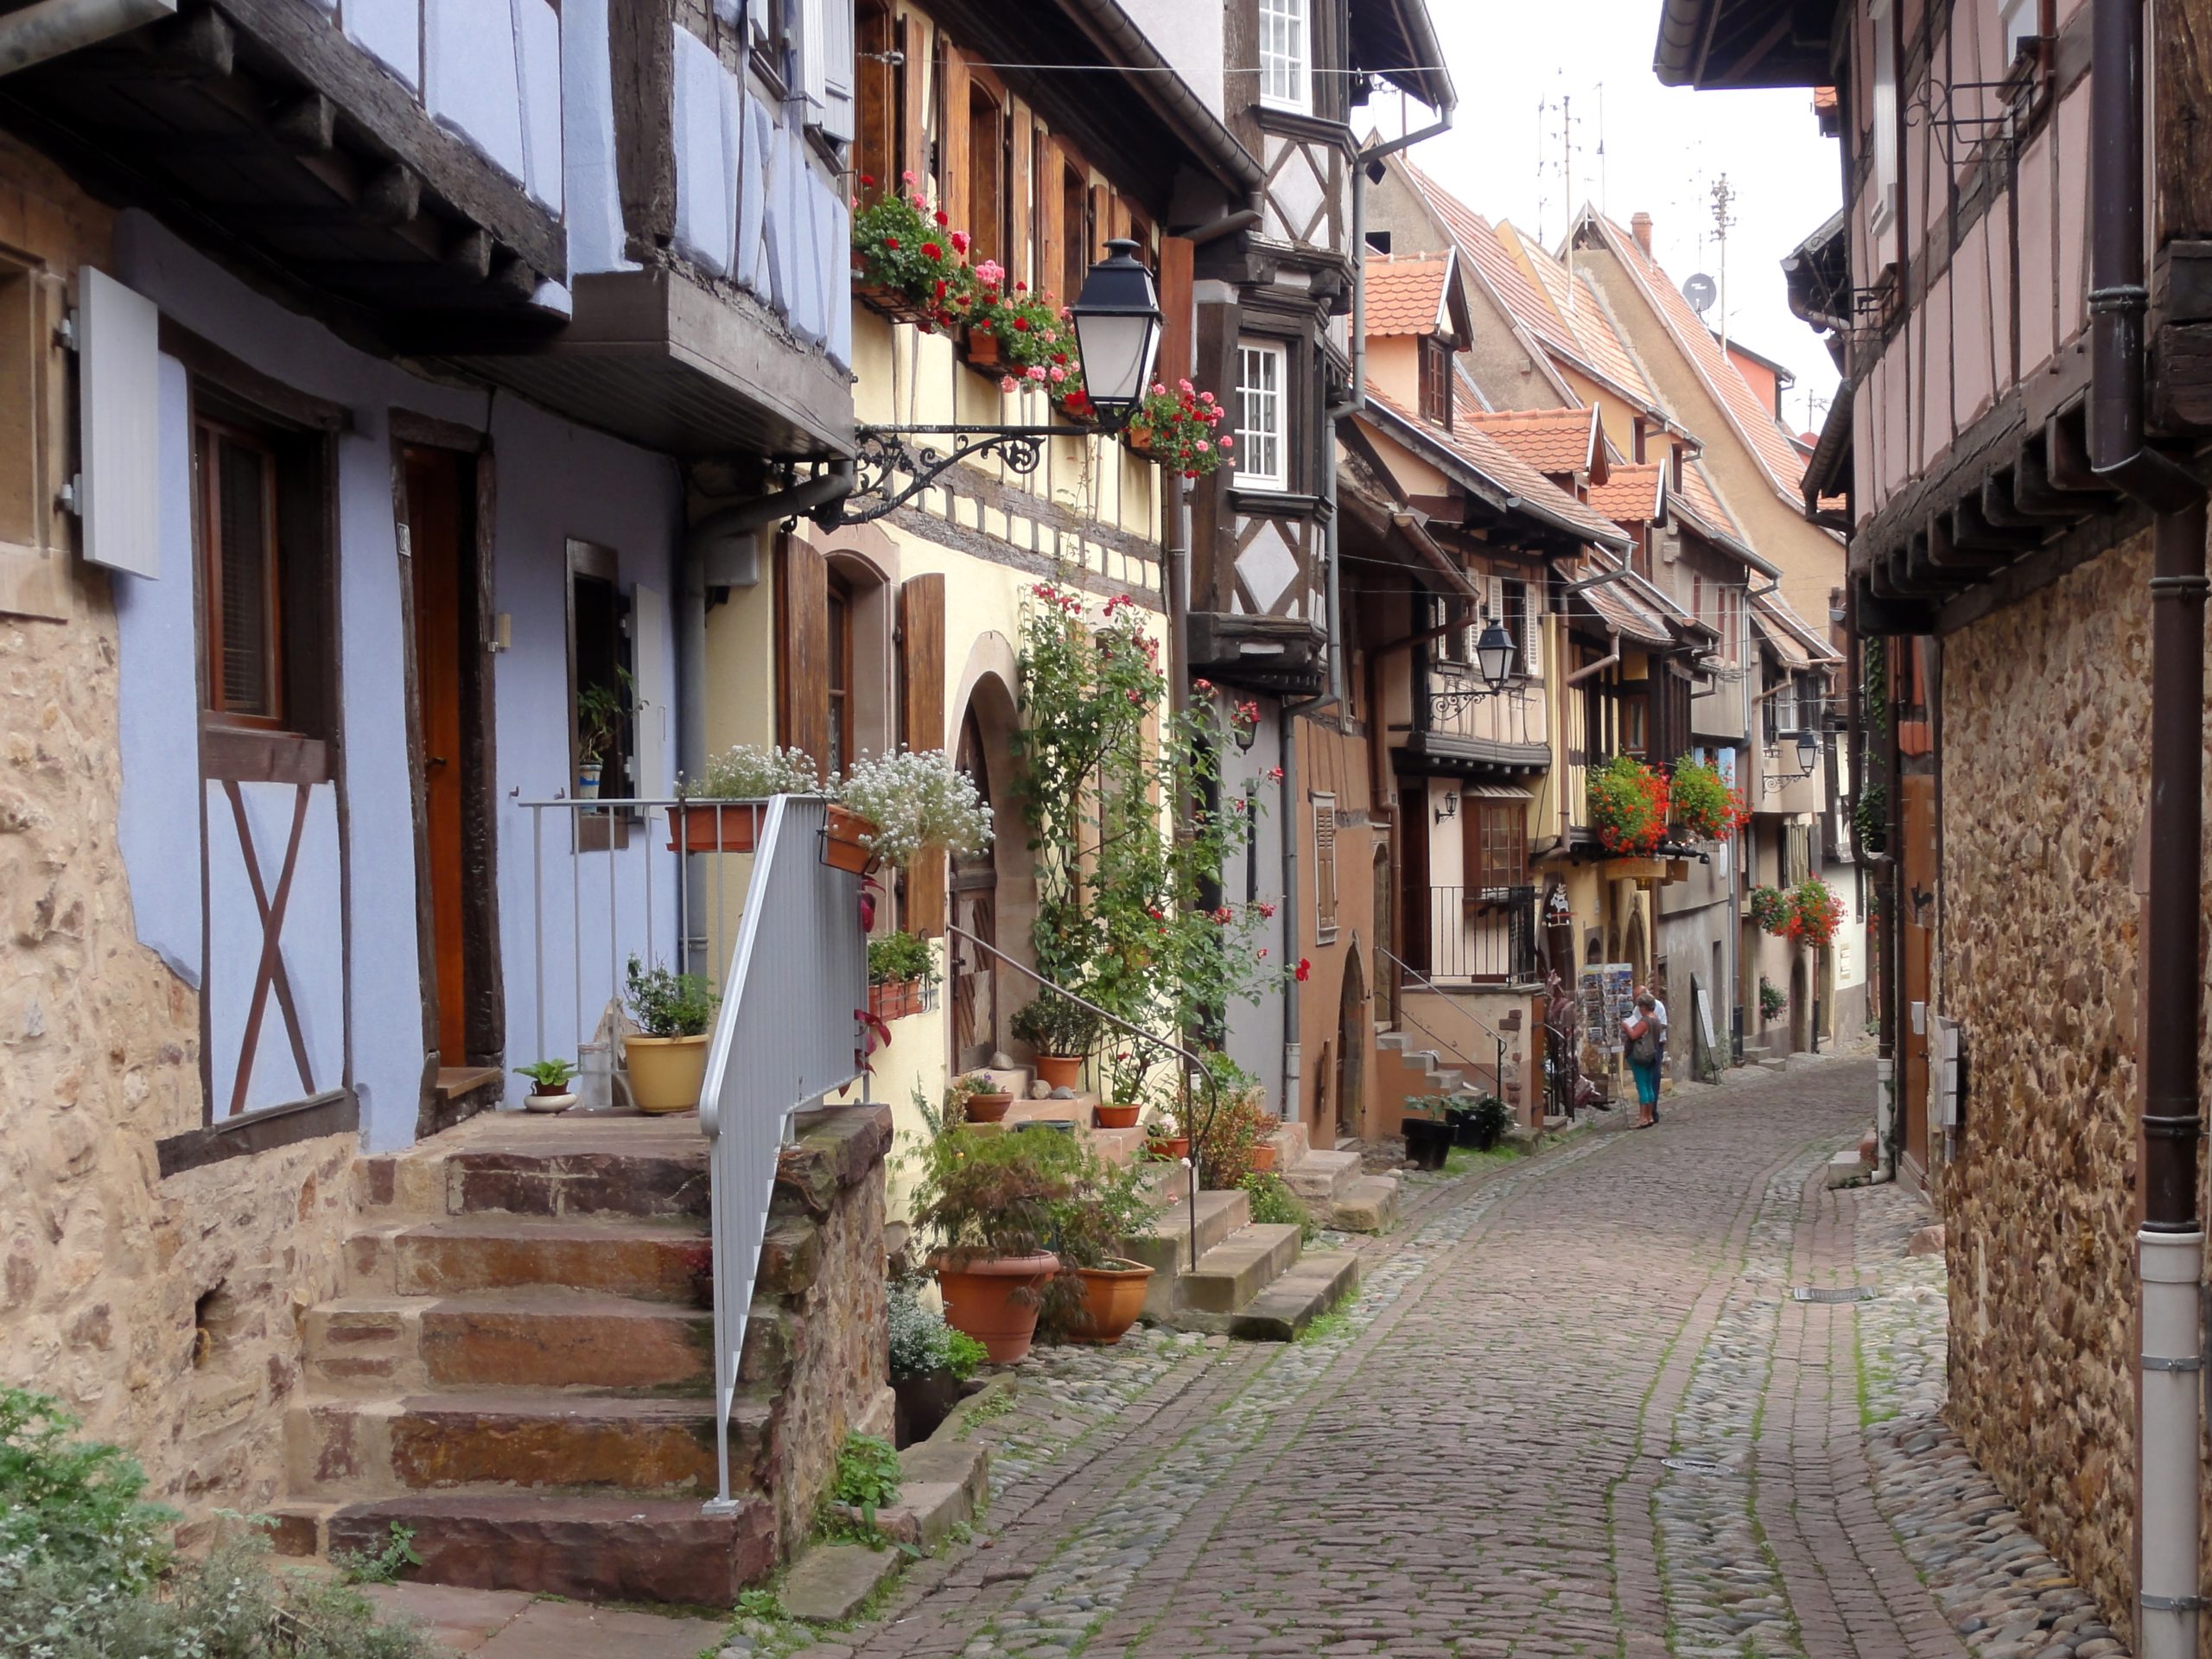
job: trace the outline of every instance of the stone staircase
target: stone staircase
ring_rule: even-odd
[[[716,1488],[712,1314],[701,1302],[709,1254],[707,1153],[696,1119],[553,1120],[482,1116],[405,1154],[360,1160],[362,1223],[347,1244],[346,1294],[303,1315],[304,1388],[284,1426],[289,1502],[280,1510],[278,1548],[298,1555],[383,1549],[396,1526],[410,1529],[421,1580],[603,1599],[727,1605],[781,1559],[775,1446],[790,1345],[773,1306],[756,1302],[756,1320],[732,1439],[733,1487],[743,1493],[729,1513],[702,1513]]]
[[[1168,1166],[1153,1180],[1165,1207],[1151,1231],[1122,1242],[1128,1256],[1154,1267],[1145,1316],[1165,1325],[1254,1340],[1288,1341],[1357,1290],[1358,1259],[1351,1250],[1304,1252],[1297,1224],[1253,1223],[1247,1192],[1198,1191],[1194,1211],[1180,1166]]]

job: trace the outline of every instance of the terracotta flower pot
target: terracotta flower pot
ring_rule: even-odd
[[[1189,1156],[1190,1141],[1187,1136],[1154,1136],[1147,1141],[1147,1151],[1154,1157],[1169,1160],[1178,1160]]]
[[[670,851],[750,853],[755,849],[760,808],[750,806],[684,807],[670,808],[671,838],[667,845]]]
[[[871,985],[869,994],[869,1010],[873,1015],[887,1023],[923,1011],[925,997],[924,987],[919,980],[906,980]]]
[[[704,1034],[669,1038],[632,1036],[625,1039],[624,1048],[632,1094],[639,1110],[652,1115],[671,1114],[695,1109],[699,1103],[709,1039]]]
[[[934,1262],[948,1323],[983,1344],[993,1363],[1017,1362],[1029,1351],[1040,1308],[1036,1293],[1058,1268],[1058,1258],[1046,1252],[1023,1256],[965,1260],[956,1265],[943,1257]]]
[[[1150,1266],[1125,1262],[1105,1267],[1078,1268],[1084,1293],[1084,1312],[1067,1332],[1069,1341],[1107,1346],[1118,1342],[1141,1314],[1154,1270]]]
[[[1101,1103],[1095,1109],[1096,1127],[1100,1128],[1123,1129],[1135,1127],[1141,1110],[1141,1105],[1133,1103]]]
[[[873,861],[873,855],[861,841],[863,836],[873,837],[878,827],[851,810],[832,802],[829,808],[822,857],[824,863],[833,868],[855,874],[865,873]]]
[[[1079,1086],[1082,1057],[1039,1054],[1034,1057],[1034,1065],[1038,1078],[1052,1089],[1065,1087],[1071,1090]]]
[[[1277,1162],[1277,1148],[1272,1141],[1260,1141],[1250,1149],[1249,1167],[1254,1173],[1264,1173],[1274,1171]]]
[[[963,331],[963,347],[969,364],[978,368],[995,368],[1000,366],[1001,360],[1001,342],[995,332],[969,327]]]
[[[972,1123],[996,1123],[1005,1119],[1014,1102],[1014,1096],[1009,1091],[970,1096],[965,1103],[964,1114],[966,1120]]]
[[[1128,447],[1134,452],[1147,455],[1153,451],[1154,431],[1148,425],[1133,424],[1125,430]]]

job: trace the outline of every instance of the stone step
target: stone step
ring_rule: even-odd
[[[1230,1317],[1227,1333],[1234,1338],[1262,1341],[1294,1341],[1308,1325],[1351,1295],[1358,1288],[1358,1255],[1349,1250],[1316,1252],[1305,1256],[1253,1300]]]
[[[1192,1268],[1182,1274],[1175,1288],[1179,1312],[1226,1316],[1244,1306],[1299,1261],[1301,1230],[1294,1224],[1255,1224],[1246,1227],[1205,1253]]]
[[[705,1218],[709,1210],[708,1148],[693,1116],[673,1120],[548,1117],[503,1113],[480,1116],[407,1152],[361,1159],[356,1170],[363,1209],[424,1218],[483,1212],[543,1217],[613,1216]]]
[[[1197,1198],[1197,1255],[1192,1254],[1190,1218],[1192,1213],[1186,1200],[1165,1208],[1151,1230],[1121,1241],[1124,1255],[1155,1268],[1147,1286],[1143,1317],[1159,1323],[1169,1322],[1176,1311],[1178,1279],[1198,1260],[1250,1224],[1250,1196],[1242,1191],[1221,1192],[1201,1190]]]
[[[988,1452],[982,1443],[932,1438],[910,1446],[899,1453],[901,1484],[898,1503],[878,1510],[874,1520],[877,1531],[894,1542],[931,1551],[982,1513],[988,1488]]]
[[[301,1324],[306,1373],[312,1385],[348,1394],[514,1387],[708,1394],[714,1382],[713,1315],[709,1310],[556,1289],[532,1287],[440,1298],[391,1295],[346,1297],[310,1308]]]
[[[792,1565],[779,1589],[779,1604],[791,1618],[823,1624],[842,1625],[851,1620],[875,1592],[897,1572],[901,1558],[898,1551],[849,1543],[818,1543],[807,1549]]]
[[[710,1261],[705,1230],[684,1221],[636,1218],[619,1222],[497,1216],[465,1216],[361,1230],[347,1240],[348,1291],[356,1294],[437,1295],[454,1292],[550,1285],[664,1302],[694,1304],[697,1299],[695,1277]]]
[[[1285,1173],[1285,1180],[1297,1196],[1313,1205],[1325,1207],[1336,1202],[1347,1185],[1363,1173],[1361,1155],[1356,1151],[1310,1151],[1303,1160]]]
[[[1388,1234],[1395,1226],[1399,1214],[1399,1181],[1387,1174],[1358,1177],[1345,1183],[1329,1209],[1327,1224],[1338,1230],[1375,1235]]]
[[[600,1488],[665,1497],[711,1494],[717,1484],[712,1401],[647,1399],[506,1389],[367,1399],[311,1399],[292,1406],[285,1419],[285,1453],[289,1494],[297,1498],[357,1501],[444,1488]],[[753,1490],[769,1466],[770,1407],[742,1400],[734,1408],[731,1440],[733,1485]]]
[[[276,1541],[280,1554],[311,1555],[341,1550],[373,1554],[387,1547],[394,1524],[412,1530],[411,1547],[422,1563],[407,1573],[410,1580],[488,1590],[520,1590],[575,1599],[728,1607],[743,1589],[772,1573],[778,1563],[777,1523],[772,1503],[756,1495],[742,1495],[728,1513],[705,1514],[698,1497],[429,1493],[339,1505],[294,1503],[277,1508]]]

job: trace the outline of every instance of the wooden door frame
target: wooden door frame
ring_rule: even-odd
[[[416,921],[424,1058],[418,1107],[417,1137],[448,1126],[439,1121],[438,1071],[442,1065],[505,1067],[505,1003],[498,904],[495,678],[490,653],[494,584],[494,464],[490,435],[470,428],[397,408],[388,410],[401,597],[404,710],[411,817],[415,842]],[[463,580],[473,601],[474,617],[464,618],[464,652],[474,639],[474,671],[465,656],[461,705],[462,830],[466,1052],[456,1057],[442,1054],[426,777],[423,759],[414,588],[405,458],[408,448],[446,450],[468,463],[464,494],[474,519],[471,546],[464,549]]]

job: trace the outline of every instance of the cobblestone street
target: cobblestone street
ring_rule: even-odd
[[[2094,1659],[2122,1652],[2089,1603],[2005,1508],[1938,1419],[1944,1357],[1941,1260],[1906,1255],[1925,1211],[1894,1187],[1825,1191],[1825,1160],[1862,1131],[1872,1091],[1871,1061],[1845,1058],[1674,1097],[1656,1130],[1635,1135],[1608,1121],[1528,1161],[1408,1189],[1409,1216],[1393,1237],[1367,1242],[1361,1294],[1344,1316],[1287,1348],[1137,1332],[1114,1352],[1044,1351],[1023,1367],[1012,1408],[973,1427],[995,1446],[994,1504],[974,1546],[916,1566],[877,1619],[810,1650],[816,1659],[1068,1655],[1159,1659],[1204,1655],[1723,1656]],[[1859,1285],[1877,1294],[1858,1305],[1796,1300],[1792,1289]]]

